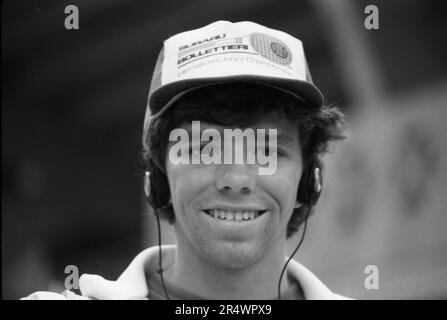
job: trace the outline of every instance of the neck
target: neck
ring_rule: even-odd
[[[228,268],[219,266],[210,262],[196,253],[192,253],[186,248],[184,243],[179,242],[177,246],[175,261],[171,268],[166,273],[167,278],[178,286],[196,295],[211,299],[273,299],[277,298],[277,288],[280,274],[285,262],[286,242],[276,245],[276,248],[272,248],[262,257],[255,262],[248,266],[239,268]],[[286,275],[284,276],[281,285],[282,291],[287,289],[289,283]]]

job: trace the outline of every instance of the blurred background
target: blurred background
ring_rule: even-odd
[[[16,299],[37,290],[64,290],[65,266],[76,265],[81,273],[95,273],[114,280],[140,250],[156,243],[156,228],[143,200],[141,170],[139,162],[140,138],[152,70],[163,40],[179,32],[203,26],[216,20],[249,20],[290,33],[303,41],[313,78],[330,102],[337,103],[350,117],[350,137],[326,157],[325,188],[315,214],[310,220],[306,239],[296,258],[311,269],[335,292],[359,299],[447,299],[447,159],[446,155],[447,121],[447,5],[446,1],[395,0],[391,1],[337,0],[280,1],[276,0],[127,1],[107,0],[84,1],[36,0],[2,1],[2,295],[4,299]],[[367,30],[364,25],[366,5],[375,4],[379,10],[379,30]],[[79,8],[79,30],[66,30],[64,8],[71,4]],[[371,264],[379,271],[379,288],[368,290],[364,284]],[[174,242],[172,230],[164,226],[164,242]],[[292,238],[289,247],[295,247],[299,238]]]

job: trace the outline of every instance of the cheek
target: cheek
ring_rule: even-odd
[[[167,167],[167,171],[172,201],[176,212],[182,212],[184,208],[177,208],[181,205],[187,205],[194,201],[199,194],[212,182],[212,175],[208,173],[209,169],[200,168],[199,166],[181,164],[177,165],[168,164]]]
[[[296,203],[298,186],[301,175],[301,166],[299,162],[287,161],[283,161],[282,163],[278,162],[278,167],[276,173],[272,176],[263,176],[263,184],[268,191],[276,200],[279,203],[282,213],[290,215]]]

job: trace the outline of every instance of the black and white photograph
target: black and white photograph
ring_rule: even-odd
[[[271,300],[447,300],[447,2],[438,0],[245,0],[144,1],[140,0],[10,0],[2,1],[2,121],[1,300],[189,300],[187,304],[177,303],[169,312],[184,319],[220,315],[254,315],[260,317],[278,313],[280,307]],[[227,301],[214,308],[197,300]]]

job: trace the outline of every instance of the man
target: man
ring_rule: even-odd
[[[343,139],[344,116],[337,108],[327,106],[319,89],[313,85],[301,42],[288,34],[250,22],[235,23],[219,21],[202,28],[178,34],[165,41],[156,65],[151,85],[143,135],[143,157],[146,168],[144,186],[146,197],[157,218],[165,219],[174,225],[177,241],[176,246],[158,246],[147,249],[137,256],[116,282],[92,275],[83,275],[80,280],[81,297],[67,291],[64,295],[41,292],[35,293],[27,298],[153,299],[340,299],[344,298],[333,293],[312,273],[296,261],[287,259],[287,240],[302,226],[305,233],[307,219],[318,199],[322,186],[322,157],[331,141]]]

